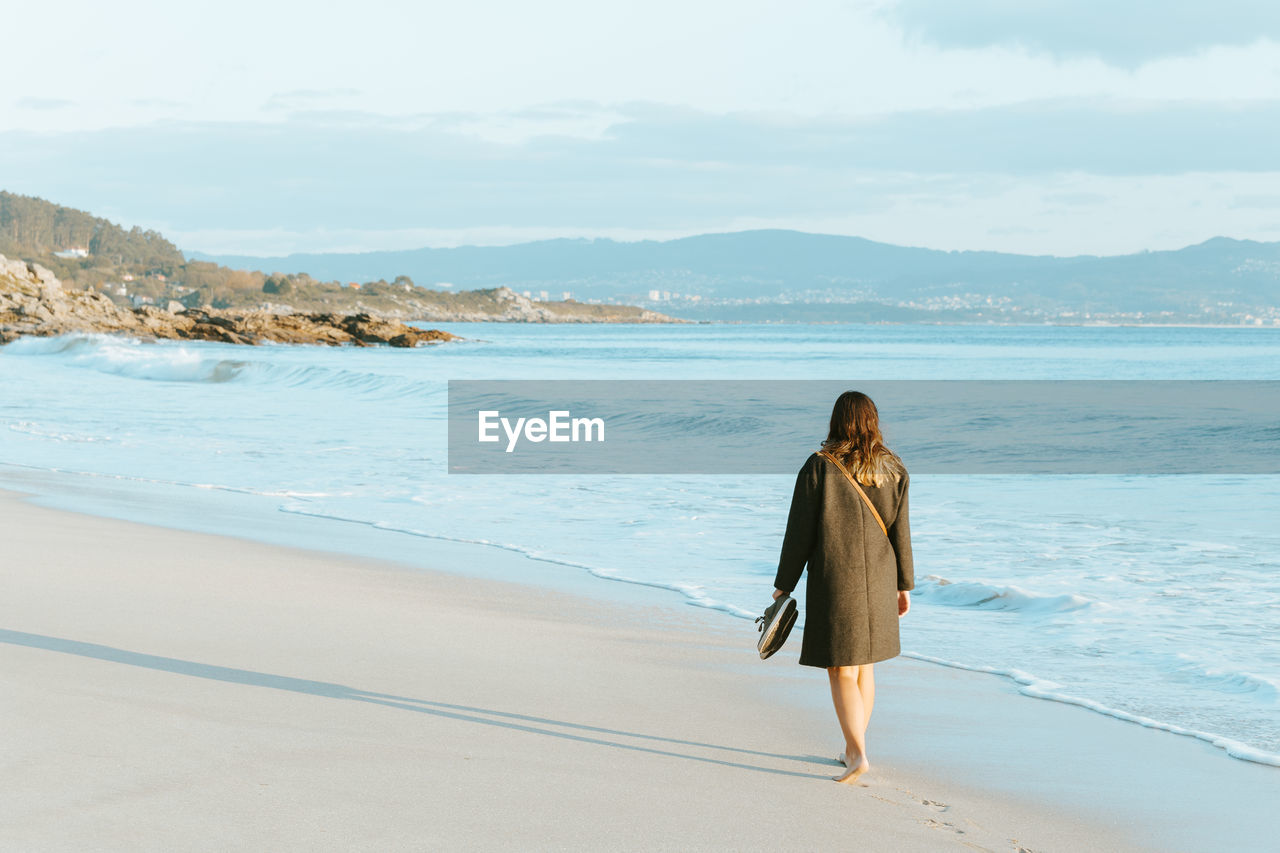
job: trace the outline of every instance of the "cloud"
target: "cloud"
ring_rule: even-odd
[[[1250,45],[1264,38],[1280,42],[1280,4],[1248,0],[1037,0],[900,0],[881,9],[881,15],[900,27],[910,38],[945,48],[981,48],[995,46],[1015,46],[1061,58],[1096,57],[1112,65],[1132,68],[1154,59],[1191,54],[1210,47]]]
[[[1076,171],[1116,175],[1173,174],[1190,171],[1270,171],[1280,169],[1280,152],[1270,142],[1280,136],[1280,100],[1239,105],[1228,102],[1122,102],[1100,99],[1058,99],[976,109],[903,111],[866,119],[793,118],[743,113],[719,115],[686,110],[648,110],[606,132],[607,148],[617,157],[663,159],[688,163],[814,169],[900,170],[921,173],[997,173],[1013,175]]]
[[[316,118],[296,115],[277,123],[167,123],[141,127],[55,134],[0,133],[0,174],[22,179],[9,189],[46,196],[118,204],[124,199],[151,219],[178,223],[184,232],[213,227],[248,229],[340,227],[369,231],[406,228],[467,229],[488,226],[681,231],[737,216],[775,217],[800,205],[810,215],[825,216],[886,209],[893,202],[884,189],[968,182],[968,178],[864,175],[854,162],[804,164],[806,142],[788,146],[780,138],[745,157],[721,146],[722,139],[735,140],[739,121],[732,122],[690,156],[652,144],[647,129],[624,122],[603,137],[540,136],[518,143],[490,141],[461,130],[425,123],[412,127],[353,116]],[[685,121],[686,136],[702,132]]]
[[[1038,249],[1099,239],[1112,246],[1156,220],[1250,222],[1260,213],[1228,204],[1239,197],[1279,193],[1280,152],[1268,143],[1280,134],[1280,102],[1229,104],[1068,100],[969,110],[916,111],[855,120],[747,113],[715,114],[654,104],[582,105],[516,114],[437,114],[408,118],[339,111],[294,112],[275,122],[179,122],[64,133],[0,132],[0,172],[7,188],[198,239],[185,247],[230,249],[237,243],[268,253],[273,243],[313,249],[400,245],[414,234],[435,235],[429,242],[502,241],[505,235],[689,233],[737,227],[855,228],[870,237],[920,243],[915,231],[928,228],[932,245],[975,248],[992,236]],[[615,117],[599,133],[563,133],[563,123],[607,113]],[[543,128],[535,133],[478,133],[474,128],[500,126],[509,120]],[[1202,239],[1217,232],[1182,227],[1172,232]],[[1193,217],[1191,204],[1202,192],[1213,201]]]
[[[328,204],[371,205],[370,215],[407,207],[441,220],[431,226],[454,226],[448,220],[497,205],[511,213],[510,225],[544,220],[563,210],[600,217],[602,226],[629,227],[628,218],[670,207],[691,213],[731,205],[765,216],[779,197],[805,192],[811,205],[859,205],[858,182],[871,175],[883,183],[907,174],[918,188],[932,180],[965,181],[975,193],[995,179],[1070,173],[1125,176],[1280,171],[1280,100],[1236,105],[1211,102],[1116,102],[1101,100],[1057,100],[976,109],[898,112],[872,118],[840,119],[745,113],[715,114],[651,104],[540,114],[508,137],[479,129],[504,125],[505,118],[479,114],[389,118],[360,112],[322,111],[295,113],[278,122],[178,122],[58,134],[0,133],[0,175],[73,175],[86,162],[84,182],[119,185],[122,193],[151,186],[171,203],[218,204],[245,191],[266,191],[261,212],[314,195],[318,212]],[[612,115],[604,126],[580,135],[564,131],[574,116]],[[1062,195],[1059,204],[1091,205],[1097,198]]]
[[[1005,226],[995,227],[987,229],[987,233],[993,236],[1019,236],[1036,235],[1046,233],[1047,229],[1030,227],[1017,225]]]
[[[14,103],[19,109],[39,110],[37,111],[59,110],[74,106],[74,102],[69,100],[57,98],[29,97],[18,98]]]
[[[339,99],[358,97],[361,91],[352,88],[338,87],[325,89],[298,89],[274,93],[263,103],[263,109],[270,111],[284,110],[284,111],[312,109]]]
[[[1108,201],[1108,196],[1099,193],[1087,192],[1061,192],[1047,195],[1043,198],[1047,202],[1070,206],[1080,206],[1097,205]]]
[[[1280,194],[1242,194],[1233,199],[1231,206],[1238,209],[1280,209]]]
[[[128,102],[131,106],[161,110],[170,110],[184,108],[192,105],[188,102],[162,98],[155,98],[145,97],[143,98],[132,98]]]

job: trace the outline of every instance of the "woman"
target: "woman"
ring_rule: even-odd
[[[849,390],[837,399],[831,416],[828,436],[820,451],[811,455],[797,476],[776,578],[774,599],[792,592],[808,564],[804,631],[799,662],[803,665],[826,668],[845,747],[839,758],[846,768],[834,781],[852,784],[870,768],[865,737],[874,702],[874,663],[900,654],[898,619],[907,613],[914,577],[908,517],[908,474],[900,458],[883,444],[877,408],[867,395]]]

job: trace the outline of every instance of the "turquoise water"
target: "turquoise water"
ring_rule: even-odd
[[[32,490],[33,474],[52,502],[83,507],[91,484],[111,483],[115,493],[193,510],[212,496],[235,509],[203,524],[230,534],[255,536],[288,518],[316,518],[316,548],[348,541],[353,522],[374,532],[367,552],[381,557],[379,542],[420,541],[423,566],[443,539],[525,555],[522,581],[565,565],[601,577],[665,586],[731,617],[753,617],[770,592],[792,481],[792,476],[449,477],[445,472],[445,382],[450,379],[831,379],[847,381],[901,379],[1280,379],[1280,329],[891,326],[533,326],[486,324],[447,327],[471,340],[424,350],[332,349],[138,341],[90,336],[20,341],[0,349],[0,484]],[[903,623],[903,650],[918,657],[1007,675],[1025,692],[1203,737],[1238,757],[1280,765],[1280,572],[1280,477],[1215,475],[1209,459],[1198,476],[913,476],[911,509],[917,580],[912,613]],[[891,438],[893,412],[882,412]]]

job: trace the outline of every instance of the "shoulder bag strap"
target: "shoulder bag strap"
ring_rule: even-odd
[[[819,455],[824,457],[836,465],[846,478],[853,486],[872,514],[883,533],[888,536],[886,527],[880,515],[868,496],[847,468],[832,454],[824,450],[819,451]]]

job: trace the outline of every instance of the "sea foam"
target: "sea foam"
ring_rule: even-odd
[[[234,379],[248,364],[246,360],[224,358],[198,351],[191,346],[169,342],[145,342],[136,338],[94,334],[77,333],[47,338],[21,338],[5,346],[3,352],[7,355],[56,357],[73,366],[134,379],[185,382],[225,382]]]
[[[952,581],[936,575],[927,575],[918,586],[914,594],[928,603],[954,607],[965,607],[989,610],[1015,611],[1031,614],[1047,614],[1073,611],[1096,606],[1101,603],[1077,594],[1063,594],[1049,595],[1032,592],[1015,585],[997,584],[979,581]]]

